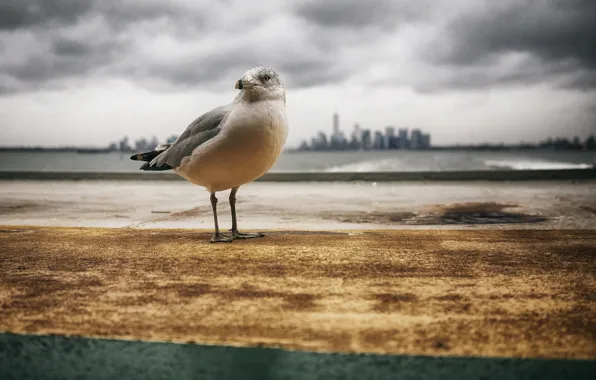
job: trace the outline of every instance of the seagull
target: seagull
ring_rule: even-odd
[[[243,239],[263,237],[263,233],[241,233],[238,229],[235,206],[237,193],[240,186],[259,178],[271,168],[279,156],[286,142],[288,130],[285,89],[276,71],[270,68],[257,67],[246,71],[242,77],[236,81],[235,88],[240,91],[232,103],[215,108],[203,114],[190,123],[184,132],[171,144],[158,145],[153,151],[132,155],[131,160],[146,161],[139,170],[151,171],[172,170],[191,183],[201,186],[209,191],[213,214],[215,230],[210,242],[231,242],[236,239]],[[220,232],[217,214],[217,201],[216,192],[230,190],[229,199],[232,218],[231,236]]]

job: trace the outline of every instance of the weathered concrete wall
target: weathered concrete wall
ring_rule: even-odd
[[[3,307],[0,312],[0,331],[19,333],[56,334],[246,346],[259,345],[326,352],[467,356],[528,357],[596,359],[596,304],[593,293],[596,288],[596,231],[391,231],[279,232],[260,239],[222,244],[209,244],[210,231],[164,230],[4,227],[0,233],[0,297]]]

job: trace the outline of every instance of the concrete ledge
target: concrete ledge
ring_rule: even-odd
[[[420,172],[269,172],[256,181],[281,182],[302,182],[315,181],[319,182],[342,181],[374,181],[378,182],[393,181],[501,181],[556,180],[596,180],[596,169],[570,169],[568,170],[530,170],[508,171],[448,171],[432,172],[428,171]],[[85,172],[51,171],[0,171],[0,180],[153,180],[168,181],[184,179],[172,172]]]
[[[307,351],[404,355],[595,359],[596,271],[596,230],[535,231],[523,230],[441,231],[270,231],[265,238],[222,244],[209,244],[210,231],[190,230],[4,227],[0,227],[0,301],[0,331],[22,334],[54,334],[234,346],[261,346]]]

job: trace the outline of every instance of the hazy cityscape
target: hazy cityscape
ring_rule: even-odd
[[[332,132],[328,138],[325,133],[321,131],[315,136],[310,139],[310,143],[304,140],[297,149],[300,151],[318,151],[341,150],[376,150],[402,149],[422,150],[431,148],[431,137],[429,133],[424,133],[418,128],[414,128],[410,132],[408,128],[401,128],[397,129],[392,126],[388,126],[382,131],[361,128],[360,124],[355,124],[349,137],[348,138],[340,128],[339,113],[334,113],[332,123]]]
[[[332,129],[329,137],[322,130],[315,136],[311,137],[310,142],[304,139],[297,150],[302,151],[330,151],[363,150],[444,150],[452,149],[457,150],[461,149],[470,150],[496,150],[519,149],[552,149],[575,150],[596,150],[596,140],[593,134],[583,140],[576,136],[571,139],[558,137],[554,138],[550,137],[538,143],[521,142],[517,144],[490,143],[474,144],[460,144],[445,146],[431,146],[431,133],[425,133],[419,128],[410,129],[406,127],[398,128],[389,125],[382,131],[362,128],[359,124],[355,124],[348,138],[340,127],[340,118],[338,113],[334,113],[332,120]]]
[[[129,152],[133,151],[138,152],[148,151],[153,149],[157,146],[164,143],[167,144],[173,143],[178,137],[177,135],[172,135],[164,141],[159,141],[155,135],[149,139],[143,137],[139,138],[134,141],[133,145],[130,145],[128,136],[125,136],[116,143],[116,142],[111,143],[108,148],[109,151],[114,151]]]
[[[333,113],[330,134],[320,131],[308,140],[303,140],[297,148],[287,148],[288,151],[306,152],[311,151],[341,151],[424,150],[530,150],[539,149],[562,150],[596,150],[596,137],[591,135],[583,139],[577,136],[572,138],[560,137],[549,137],[538,142],[522,142],[515,144],[505,144],[501,142],[472,144],[432,145],[431,133],[425,133],[421,128],[415,128],[387,126],[382,130],[364,128],[359,124],[354,124],[350,133],[346,134],[340,127],[340,117],[339,113]],[[173,143],[179,136],[172,134],[163,141],[154,136],[150,137],[139,137],[133,140],[126,135],[104,147],[79,147],[71,146],[49,147],[40,146],[30,147],[26,146],[16,147],[0,146],[0,151],[74,151],[82,153],[135,152],[149,151],[161,144]]]

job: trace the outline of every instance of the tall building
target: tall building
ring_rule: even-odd
[[[393,139],[394,141],[395,135],[395,128],[391,126],[387,126],[385,130],[385,144],[384,149],[390,149],[392,148],[391,143]]]
[[[360,124],[354,124],[353,133],[352,131],[352,136],[359,140],[361,139],[361,133],[362,135],[361,129],[359,125]]]
[[[159,142],[156,136],[153,136],[151,140],[148,143],[148,147],[151,149],[153,149],[159,145]]]
[[[118,143],[119,150],[123,152],[127,152],[132,150],[132,149],[128,143],[128,136],[124,136]]]
[[[355,149],[359,149],[361,147],[362,133],[359,124],[354,124],[354,127],[351,136],[351,140],[350,144],[351,148]]]
[[[398,132],[399,143],[398,146],[399,149],[408,149],[410,144],[409,145],[408,136],[408,129],[406,128],[400,128]]]
[[[362,129],[361,147],[364,149],[370,149],[371,147],[371,131],[368,129],[364,129],[363,131]]]
[[[327,149],[329,148],[329,144],[326,135],[322,132],[318,132],[318,136],[317,141],[318,149]]]
[[[378,150],[383,149],[384,149],[385,142],[384,141],[385,139],[383,135],[380,131],[375,131],[374,141],[373,144],[373,148]]]
[[[149,145],[146,139],[142,137],[136,140],[135,141],[135,147],[134,145],[135,150],[140,152],[141,151],[147,150],[149,149]]]
[[[421,149],[422,147],[423,142],[422,133],[420,129],[416,128],[412,130],[410,142],[410,149],[415,149],[413,150]]]
[[[333,116],[333,136],[335,136],[339,135],[339,117],[338,113],[334,113]]]
[[[330,136],[329,142],[329,146],[332,150],[336,150],[341,148],[343,141],[344,137],[339,128],[339,116],[336,112],[333,115],[333,130]]]
[[[303,140],[300,145],[298,149],[298,150],[303,151],[308,151],[310,149],[306,140]]]
[[[421,147],[423,149],[429,149],[431,146],[430,138],[430,134],[428,133],[424,134],[422,134]]]
[[[348,148],[349,144],[348,140],[344,134],[343,131],[340,131],[338,139],[339,145],[338,143],[339,149],[344,150]]]

